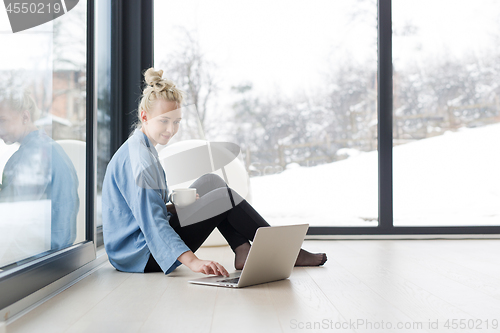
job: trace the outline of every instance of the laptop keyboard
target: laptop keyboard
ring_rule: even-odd
[[[240,277],[235,277],[237,278],[233,278],[227,279],[219,280],[216,282],[224,282],[233,283],[237,284],[239,280]]]

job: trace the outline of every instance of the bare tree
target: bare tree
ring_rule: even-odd
[[[55,70],[60,69],[71,69],[77,71],[86,71],[86,24],[87,16],[85,7],[82,3],[66,14],[54,20],[53,27],[53,52],[54,56]]]
[[[179,34],[178,43],[176,49],[166,55],[160,63],[162,68],[164,68],[167,75],[171,79],[187,93],[187,104],[193,104],[196,108],[201,125],[206,132],[210,132],[211,127],[207,122],[207,117],[212,101],[220,87],[216,84],[215,71],[217,67],[214,63],[208,60],[201,49],[199,41],[196,37],[196,32],[190,31],[183,27],[177,27]],[[193,125],[194,120],[191,115],[186,115],[185,119],[187,123],[191,122],[190,127],[199,133],[191,133],[199,136],[203,135],[198,126]]]

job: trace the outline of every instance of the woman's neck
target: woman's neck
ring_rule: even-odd
[[[30,124],[28,125],[27,125],[23,132],[23,133],[19,139],[17,141],[20,143],[31,133],[38,130],[38,129],[34,124]]]
[[[150,142],[153,147],[155,147],[157,143],[148,135],[147,131],[144,126],[144,124],[141,128],[141,130],[146,136]]]

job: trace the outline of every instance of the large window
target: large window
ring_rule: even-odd
[[[96,115],[94,86],[95,82],[94,50],[95,13],[93,0],[81,0],[76,3],[68,1],[64,14],[53,20],[23,31],[12,34],[6,12],[0,9],[0,41],[3,46],[0,56],[0,170],[2,175],[0,194],[0,306],[4,320],[8,320],[31,302],[36,302],[47,296],[50,289],[42,289],[48,285],[59,280],[54,286],[65,284],[81,272],[92,269],[96,257],[94,220],[95,146]]]
[[[187,92],[188,104],[195,106],[205,141],[231,141],[241,147],[240,161],[250,177],[250,190],[246,197],[269,222],[275,225],[308,222],[313,228],[312,233],[333,234],[493,233],[499,231],[499,212],[498,197],[500,160],[496,152],[499,147],[500,98],[498,57],[500,53],[500,7],[495,0],[425,1],[387,0],[317,1],[306,5],[304,1],[232,2],[219,1],[208,3],[192,0],[183,2],[155,1],[155,66]]]
[[[86,199],[86,137],[87,129],[86,100],[87,6],[86,1],[81,1],[71,11],[55,20],[31,29],[12,34],[5,11],[1,11],[0,41],[2,48],[0,55],[0,168],[1,179],[0,202],[0,269],[4,271],[86,240]]]
[[[480,226],[500,224],[500,153],[500,66],[498,60],[500,56],[500,2],[490,0],[472,1],[468,0],[393,0],[393,20],[394,106],[393,110],[394,164],[394,226],[446,226],[467,225]]]
[[[374,1],[317,1],[310,3],[302,1],[188,1],[155,1],[155,68],[164,70],[164,76],[171,79],[187,93],[187,103],[196,107],[206,140],[234,142],[241,147],[241,162],[250,177],[250,192],[242,193],[271,224],[278,225],[308,222],[311,226],[378,226],[377,150],[377,7]]]

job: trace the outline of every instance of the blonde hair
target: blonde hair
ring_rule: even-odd
[[[141,110],[144,110],[148,113],[150,113],[156,101],[162,99],[167,101],[176,102],[180,105],[183,101],[184,97],[184,93],[180,89],[179,90],[171,80],[165,79],[162,78],[163,70],[156,71],[151,67],[145,71],[144,75],[146,84],[138,107],[138,122],[135,127],[140,128],[142,124],[141,119]]]
[[[11,91],[6,91],[0,99],[0,104],[4,104],[7,109],[17,113],[20,113],[24,111],[28,111],[30,115],[31,121],[33,123],[40,118],[41,114],[41,110],[36,106],[36,103],[32,97],[29,89],[17,90],[12,90],[8,89]]]

